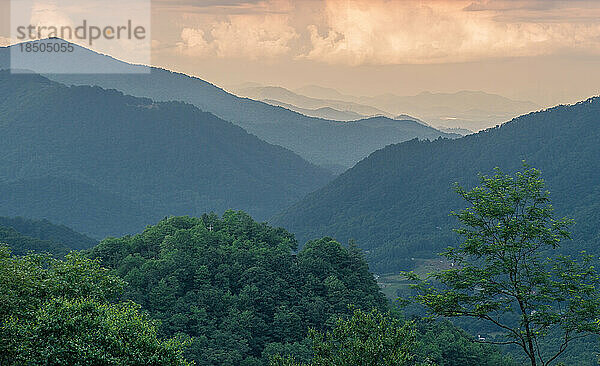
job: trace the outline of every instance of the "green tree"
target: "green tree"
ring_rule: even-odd
[[[64,261],[55,259],[48,255],[34,254],[21,257],[11,255],[7,247],[0,247],[0,364],[9,366],[18,365],[120,365],[126,366],[143,365],[170,366],[189,365],[182,357],[181,344],[176,339],[160,340],[157,335],[156,324],[139,311],[139,306],[131,302],[117,302],[124,285],[123,281],[104,270],[97,261],[87,259],[75,252],[67,255]]]
[[[355,310],[351,318],[339,318],[332,330],[324,333],[313,329],[309,331],[309,337],[313,343],[313,357],[310,366],[400,366],[416,365],[415,347],[417,347],[415,330],[412,322],[404,322],[389,315],[375,309],[369,312]],[[289,358],[278,356],[271,359],[271,366],[295,366],[302,365]]]
[[[283,350],[301,358],[307,349],[304,343],[308,329],[330,330],[340,315],[351,315],[349,303],[360,309],[378,309],[385,312],[388,304],[361,255],[328,238],[311,241],[295,255],[297,243],[292,234],[282,229],[256,222],[244,212],[226,211],[221,218],[213,214],[200,217],[172,217],[161,221],[138,235],[104,240],[89,253],[128,282],[123,298],[138,303],[156,319],[160,320],[159,334],[170,337],[183,333],[191,338],[184,356],[200,365],[215,366],[266,365],[270,355]]]
[[[417,346],[416,353],[419,359],[424,360],[430,360],[438,366],[515,366],[519,364],[513,360],[512,357],[501,353],[497,346],[488,344],[473,342],[473,337],[464,330],[454,325],[446,319],[442,321],[425,318],[411,318],[415,326],[417,333]]]
[[[457,185],[457,191],[470,206],[454,214],[463,225],[456,231],[464,240],[459,247],[448,249],[443,255],[454,264],[451,269],[429,274],[424,281],[413,273],[406,274],[418,283],[414,287],[417,291],[415,299],[435,315],[447,317],[469,317],[478,319],[493,325],[501,335],[479,341],[496,344],[512,344],[521,348],[532,365],[549,365],[561,355],[572,341],[599,331],[600,304],[598,292],[600,281],[588,255],[578,262],[572,258],[555,254],[560,242],[570,236],[567,229],[572,221],[565,219],[555,220],[548,192],[538,170],[525,166],[524,170],[511,176],[497,170],[495,176],[481,176],[481,185],[469,191]],[[550,335],[554,337],[560,332],[560,342],[552,347],[542,347],[544,338]]]
[[[188,364],[181,359],[179,342],[175,339],[164,341],[158,338],[155,324],[146,316],[139,313],[139,306],[131,302],[118,304],[101,303],[95,300],[86,299],[80,300],[70,300],[56,298],[44,303],[29,319],[10,318],[2,327],[10,336],[11,360],[6,365],[122,365],[134,366],[153,365],[175,366]]]

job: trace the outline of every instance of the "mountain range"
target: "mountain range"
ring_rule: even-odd
[[[462,129],[479,130],[494,126],[521,114],[540,109],[535,103],[524,101],[516,101],[499,95],[476,91],[461,91],[453,93],[437,93],[425,92],[412,96],[400,96],[392,94],[384,94],[376,96],[355,96],[343,94],[334,89],[312,86],[303,87],[292,91],[281,87],[249,85],[243,85],[233,89],[236,94],[298,111],[305,114],[319,116],[314,109],[331,108],[337,111],[357,113],[365,117],[374,116],[414,115],[441,130],[448,129]]]
[[[521,168],[523,160],[540,170],[545,178],[558,216],[574,217],[576,223],[572,228],[574,242],[564,246],[567,252],[596,249],[600,236],[600,151],[600,98],[596,97],[573,105],[564,105],[522,116],[500,126],[454,140],[444,139],[429,141],[414,140],[389,146],[375,152],[323,188],[311,194],[273,219],[271,223],[283,226],[295,233],[301,242],[324,235],[331,235],[344,242],[353,239],[367,252],[372,270],[383,272],[393,272],[414,267],[414,257],[431,258],[447,247],[458,243],[451,230],[458,224],[449,212],[462,208],[464,204],[452,188],[455,181],[468,188],[478,184],[477,174],[493,174],[495,167],[511,173]]]
[[[533,111],[539,110],[541,107],[533,102],[513,100],[499,95],[477,91],[461,91],[453,93],[439,93],[423,92],[419,94],[410,96],[399,96],[391,93],[374,96],[356,96],[343,94],[334,89],[311,85],[294,90],[305,98],[320,99],[324,102],[329,100],[370,106],[391,115],[408,114],[419,118],[438,128],[462,128],[476,131],[491,127],[517,116]]]
[[[396,119],[380,116],[345,122],[309,117],[282,107],[235,96],[199,79],[152,67],[147,74],[117,74],[144,67],[127,64],[76,46],[76,54],[60,65],[67,73],[70,63],[83,59],[116,72],[107,74],[55,74],[47,76],[73,86],[67,86],[43,77],[2,74],[1,133],[9,139],[0,158],[0,194],[10,198],[0,204],[0,214],[45,217],[96,237],[131,232],[166,215],[190,214],[234,208],[246,210],[261,220],[273,216],[272,222],[293,230],[301,241],[329,234],[344,241],[354,237],[366,251],[374,268],[381,272],[411,266],[412,256],[430,256],[452,241],[448,213],[462,204],[451,190],[453,181],[474,185],[476,173],[490,173],[495,166],[514,171],[524,158],[544,171],[550,166],[549,182],[557,197],[557,207],[569,208],[564,173],[574,169],[563,156],[582,155],[577,161],[589,161],[571,175],[595,188],[592,168],[598,157],[594,141],[596,116],[584,108],[597,108],[597,99],[525,115],[503,125],[458,139],[470,131],[462,129],[445,134],[417,118],[399,112]],[[461,92],[449,95],[425,93],[412,97],[381,96],[360,98],[381,103],[401,102],[423,107],[427,104],[467,111],[483,103],[490,112],[534,108],[532,104],[478,92]],[[289,148],[308,160],[337,173],[362,161],[327,185],[332,178],[328,172],[305,161],[288,150],[264,142],[207,111],[212,111],[265,140]],[[336,91],[317,87],[308,87],[292,92],[274,88],[274,92],[297,96],[303,93],[324,98],[351,98]],[[74,85],[90,83],[163,100],[181,100],[185,102],[159,102],[96,87]],[[0,62],[6,63],[9,48],[0,49]],[[577,202],[580,214],[590,209],[581,202]]]
[[[244,209],[263,219],[268,217],[328,182],[332,177],[329,172],[307,162],[289,150],[264,142],[240,128],[192,105],[179,102],[160,102],[125,95],[119,91],[87,86],[66,86],[35,74],[12,74],[3,70],[0,74],[0,135],[3,141],[0,153],[0,215],[46,218],[97,238],[134,232],[165,216],[185,214],[196,215],[211,211],[221,212],[230,208]]]
[[[249,87],[234,89],[235,94],[256,100],[265,101],[270,104],[276,104],[274,105],[285,104],[292,105],[298,108],[307,109],[331,108],[335,110],[352,112],[360,115],[364,117],[375,116],[383,116],[392,117],[392,114],[383,110],[367,105],[365,105],[350,101],[331,99],[319,99],[305,96],[281,87],[271,86],[256,86],[254,87]]]
[[[302,114],[307,116],[330,120],[345,121],[354,121],[364,119],[366,115],[362,115],[352,111],[344,110],[340,110],[330,107],[323,107],[315,109],[301,108],[291,104],[281,102],[276,100],[268,99],[263,99],[264,102],[272,105],[282,107]]]
[[[66,55],[43,55],[39,58],[30,58],[30,64],[20,65],[24,69],[35,70],[52,61],[54,74],[44,76],[52,80],[71,85],[94,85],[109,89],[116,89],[130,95],[150,98],[156,101],[183,101],[194,105],[203,111],[212,113],[222,119],[234,123],[267,142],[290,149],[312,163],[326,167],[336,172],[344,171],[372,152],[387,145],[416,138],[425,139],[434,139],[441,136],[451,138],[459,136],[439,131],[431,127],[417,126],[410,122],[380,119],[375,127],[370,119],[348,123],[311,117],[283,108],[270,105],[266,103],[245,98],[241,98],[198,78],[158,68],[127,64],[105,55],[74,45],[74,51]],[[0,69],[10,67],[10,47],[0,48]],[[85,64],[102,72],[97,74],[81,74],[72,72],[81,69],[81,64]],[[66,42],[59,39],[50,39],[43,42]]]

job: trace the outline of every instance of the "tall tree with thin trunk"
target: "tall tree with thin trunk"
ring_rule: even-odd
[[[466,209],[452,213],[463,224],[456,231],[463,240],[459,247],[448,249],[443,255],[453,264],[451,269],[429,274],[423,280],[412,272],[405,274],[414,281],[417,295],[413,298],[435,315],[446,317],[469,317],[485,321],[497,328],[499,336],[480,338],[480,342],[505,345],[512,344],[521,348],[532,366],[546,366],[555,361],[575,339],[599,332],[600,304],[600,279],[592,264],[594,258],[583,253],[580,260],[558,254],[559,243],[571,236],[567,230],[572,220],[555,219],[549,195],[539,171],[525,165],[523,171],[508,176],[497,169],[493,176],[482,176],[478,187],[468,191],[456,184],[456,190],[469,205]],[[542,345],[544,337],[561,337],[550,347]]]

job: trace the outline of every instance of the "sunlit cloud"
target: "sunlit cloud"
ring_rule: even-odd
[[[58,26],[56,25],[63,26],[74,27],[74,23],[68,14],[68,9],[60,9],[57,3],[53,2],[39,1],[32,4],[30,23],[31,24],[37,27],[44,26],[42,27]],[[47,34],[41,36],[46,38]]]
[[[487,12],[494,15],[494,21],[512,23],[518,22],[537,23],[598,23],[600,16],[600,5],[598,2],[586,0],[547,0],[543,1],[535,0],[497,0],[493,1],[487,0],[474,1],[464,8],[465,11],[482,12]]]
[[[285,57],[334,64],[356,65],[425,64],[467,62],[497,58],[551,55],[567,52],[600,54],[600,4],[581,0],[564,1],[552,0],[367,0],[310,0],[295,2],[288,0],[229,0],[224,2],[202,2],[182,1],[178,3],[187,10],[177,45],[179,53],[193,57],[240,58],[256,59]]]
[[[327,28],[321,32],[315,24],[306,27],[310,35],[312,50],[298,57],[327,63],[366,64],[406,64],[463,62],[500,57],[514,57],[547,55],[567,49],[578,51],[600,53],[600,23],[540,21],[532,22],[517,21],[513,22],[498,21],[499,8],[498,3],[492,8],[485,8],[487,2],[435,1],[385,1],[381,0],[357,1],[326,0]],[[531,2],[521,2],[521,6],[537,11],[550,5],[535,8]]]
[[[269,15],[235,16],[230,16],[227,20],[213,23],[208,31],[198,28],[183,28],[181,35],[182,41],[178,43],[178,51],[191,56],[200,57],[243,58],[255,59],[262,58],[272,58],[289,53],[291,49],[290,42],[298,37],[297,33],[288,23],[288,15]]]

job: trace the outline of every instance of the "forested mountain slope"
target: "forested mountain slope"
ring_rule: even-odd
[[[296,233],[300,241],[328,234],[343,242],[353,237],[361,248],[367,250],[372,270],[385,272],[411,268],[415,257],[430,257],[444,248],[457,243],[450,230],[458,224],[449,213],[462,207],[463,203],[453,189],[455,181],[468,188],[477,182],[477,173],[491,174],[496,166],[509,173],[521,167],[523,159],[543,172],[558,216],[572,216],[577,222],[573,227],[574,243],[566,245],[567,250],[597,249],[600,239],[600,109],[600,98],[593,98],[575,105],[561,106],[519,117],[501,126],[455,140],[441,139],[432,142],[415,140],[387,147],[372,154],[322,189],[313,193],[272,220],[274,224],[283,226]]]
[[[415,138],[459,137],[456,135],[444,133],[430,127],[408,125],[401,121],[387,120],[387,123],[372,127],[369,120],[358,121],[350,123],[326,120],[306,116],[286,109],[261,102],[235,96],[214,85],[200,79],[158,68],[151,68],[148,74],[126,74],[140,71],[141,66],[131,65],[77,46],[74,52],[54,62],[62,66],[64,74],[47,75],[53,80],[68,84],[85,85],[94,85],[118,90],[131,95],[151,98],[157,101],[184,101],[242,127],[251,133],[268,142],[288,148],[313,163],[338,171],[350,167],[370,153],[387,145]],[[72,73],[72,70],[81,69],[81,64],[91,65],[105,73],[91,75]],[[0,48],[0,69],[9,67],[9,48]],[[48,55],[43,55],[39,62],[48,62]],[[61,40],[46,40],[43,42],[65,42]],[[40,65],[30,65],[33,69]],[[106,72],[115,70],[113,74]]]
[[[174,214],[197,214],[208,211],[223,211],[230,208],[246,209],[258,217],[266,218],[332,179],[328,172],[305,161],[289,150],[263,142],[241,128],[188,104],[178,102],[156,103],[149,99],[127,96],[117,91],[85,86],[69,87],[36,75],[13,75],[4,70],[0,75],[0,135],[3,139],[0,154],[0,215],[45,218],[97,237],[135,232],[157,219]]]
[[[30,251],[50,253],[56,255],[63,255],[72,250],[88,249],[97,244],[95,240],[76,232],[65,226],[61,225],[56,225],[46,220],[33,220],[20,217],[11,218],[7,217],[0,217],[0,244],[9,246],[13,254],[18,255],[23,255]]]

